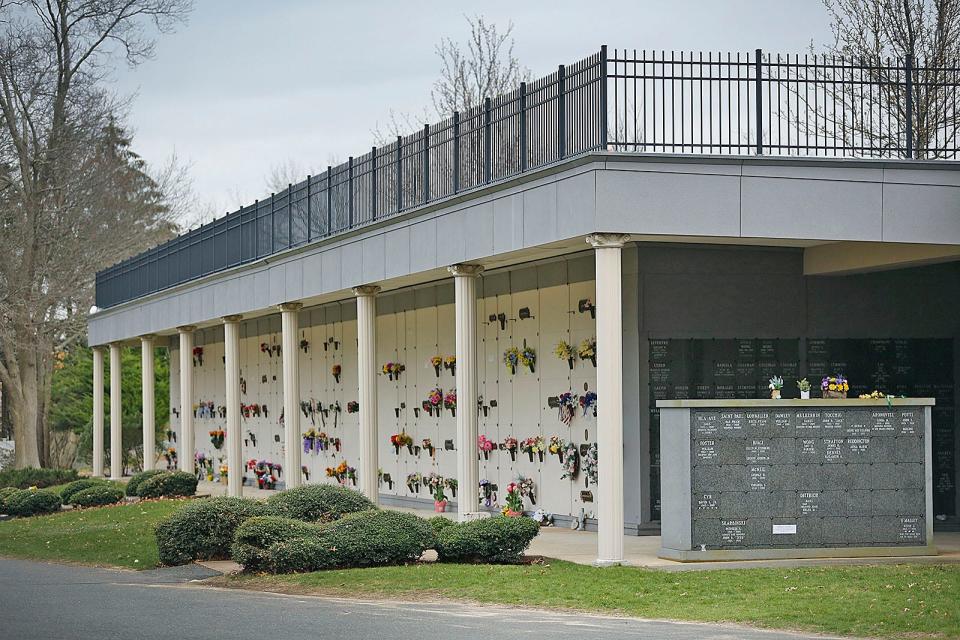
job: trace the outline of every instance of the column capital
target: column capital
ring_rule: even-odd
[[[352,289],[353,294],[358,297],[363,296],[373,296],[377,294],[381,291],[381,287],[377,285],[363,285],[361,286],[357,286]]]
[[[630,234],[608,233],[589,234],[586,238],[586,242],[596,248],[622,248],[630,239]]]
[[[456,277],[475,277],[480,275],[484,271],[484,267],[480,265],[466,264],[456,264],[448,267],[449,272]]]
[[[101,344],[102,345],[92,345],[91,348],[94,351],[101,352],[101,353],[106,350],[109,346],[109,344],[105,345]]]
[[[158,336],[155,334],[150,333],[152,334],[144,334],[140,336],[139,335],[141,342],[151,342],[156,340]]]
[[[182,325],[177,327],[177,331],[180,333],[191,333],[197,329],[196,325]]]
[[[299,302],[288,302],[277,305],[277,308],[281,311],[298,311],[304,307],[303,303]]]
[[[222,321],[225,323],[235,323],[240,321],[244,318],[242,314],[233,314],[227,315],[222,317]]]

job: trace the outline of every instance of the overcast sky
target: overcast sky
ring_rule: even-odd
[[[617,1],[553,0],[548,2],[487,0],[483,3],[365,0],[330,2],[301,0],[197,0],[187,25],[159,40],[155,59],[131,70],[120,70],[117,79],[119,93],[135,95],[130,112],[135,148],[150,164],[161,165],[174,153],[189,165],[196,196],[221,214],[266,193],[265,178],[272,166],[292,160],[305,169],[322,170],[332,159],[365,153],[373,143],[372,129],[389,118],[390,112],[417,112],[430,103],[430,89],[440,70],[434,46],[445,35],[462,42],[470,31],[464,16],[479,11],[498,26],[513,21],[517,57],[537,76],[552,72],[558,64],[574,62],[598,50],[599,46],[676,50],[751,51],[758,47],[771,52],[805,52],[812,43],[818,50],[830,39],[829,22],[820,0],[725,0]]]

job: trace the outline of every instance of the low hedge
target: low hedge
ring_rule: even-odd
[[[106,480],[98,478],[82,478],[68,484],[60,490],[61,501],[65,504],[71,504],[73,496],[79,492],[94,486],[107,484]]]
[[[439,535],[440,531],[456,523],[452,520],[443,516],[438,515],[430,518],[428,520],[435,534]]]
[[[140,485],[146,480],[152,477],[167,472],[159,469],[154,469],[134,474],[129,480],[126,486],[126,495],[131,497],[138,496],[138,490]]]
[[[89,507],[110,505],[120,502],[124,499],[124,493],[123,489],[113,483],[100,483],[81,490],[72,495],[72,504],[78,507]]]
[[[59,494],[49,489],[35,490],[25,489],[14,492],[5,499],[6,511],[9,515],[24,517],[58,512],[62,504]]]
[[[78,472],[72,469],[24,468],[22,469],[11,469],[0,471],[0,487],[12,487],[20,489],[27,489],[31,487],[44,488],[71,482],[79,478]]]
[[[459,523],[443,528],[437,535],[437,545],[438,561],[449,562],[517,563],[533,539],[539,533],[539,524],[534,520],[522,517],[516,518],[501,516],[493,517]]]
[[[248,519],[237,527],[231,549],[231,556],[234,561],[244,566],[246,571],[262,571],[271,569],[272,561],[269,549],[277,543],[291,540],[315,537],[317,533],[317,525],[279,516],[260,516]]]
[[[181,565],[196,560],[228,559],[236,530],[245,521],[264,512],[264,505],[253,500],[235,497],[215,497],[192,501],[156,525],[155,532],[159,553],[160,562],[165,565]]]
[[[324,484],[311,484],[277,493],[267,500],[268,509],[271,515],[311,522],[328,522],[339,519],[345,514],[376,509],[375,505],[366,497],[357,491],[336,485]]]
[[[195,495],[198,482],[197,476],[186,472],[178,471],[176,472],[162,472],[146,479],[140,483],[137,489],[137,495],[142,498],[178,497]]]
[[[0,513],[6,513],[6,500],[12,495],[20,491],[20,489],[13,487],[4,487],[0,489]]]

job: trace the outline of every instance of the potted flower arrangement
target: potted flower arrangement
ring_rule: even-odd
[[[579,452],[575,443],[569,442],[566,446],[565,453],[561,456],[563,472],[561,479],[569,478],[574,480],[579,472]]]
[[[516,368],[520,362],[520,351],[516,346],[512,346],[504,351],[503,360],[510,374],[512,375],[516,373]]]
[[[451,390],[446,393],[443,399],[443,406],[450,411],[453,417],[456,417],[457,401],[457,395],[456,390]]]
[[[221,463],[219,466],[220,481],[224,483],[227,482],[228,476],[228,465],[225,463]]]
[[[209,434],[211,442],[216,449],[221,449],[224,443],[225,437],[225,430],[217,428],[219,429],[210,430]]]
[[[591,483],[596,484],[598,476],[598,457],[597,444],[593,442],[589,447],[583,461],[583,467],[586,477],[587,484]]]
[[[576,354],[572,345],[561,339],[556,345],[554,349],[554,353],[558,358],[567,362],[570,370],[574,369],[574,361],[576,357]]]
[[[457,494],[458,482],[456,478],[446,478],[444,481],[444,486],[450,490],[452,497],[456,498]]]
[[[433,367],[437,378],[441,377],[440,376],[440,371],[443,364],[443,357],[439,355],[435,355],[430,358],[430,363]]]
[[[564,452],[566,448],[566,444],[563,439],[556,435],[552,435],[549,440],[549,443],[547,449],[550,454],[558,456],[559,460],[562,466],[564,459]]]
[[[516,460],[516,455],[518,448],[519,444],[517,439],[513,436],[509,436],[503,440],[501,445],[501,449],[505,450],[510,454],[512,462]]]
[[[411,472],[407,477],[406,484],[409,490],[414,493],[419,493],[421,485],[423,481],[423,477],[421,473],[417,472]]]
[[[435,502],[435,512],[440,513],[445,512],[448,502],[444,490],[445,486],[443,477],[435,473],[430,473],[424,480],[426,485],[430,490]]]
[[[402,363],[387,362],[382,367],[383,374],[388,376],[389,380],[399,380],[401,372],[405,371],[405,367]]]
[[[435,415],[439,416],[442,409],[444,396],[441,388],[434,388],[429,393],[426,400],[425,399],[422,405],[424,410],[431,416]]]
[[[431,457],[434,457],[435,453],[435,447],[432,443],[431,437],[422,439],[421,447],[428,452]]]
[[[401,433],[390,435],[390,442],[394,447],[397,455],[399,455],[400,449],[401,447],[406,446],[412,455],[412,450],[413,440],[411,436],[402,431]]]
[[[842,375],[839,374],[832,377],[823,377],[821,384],[821,392],[823,398],[847,398],[849,390],[849,381]]]
[[[575,415],[576,409],[579,399],[577,395],[569,391],[560,394],[558,397],[558,417],[562,423],[568,426],[570,425]]]
[[[586,338],[580,344],[578,350],[578,355],[581,360],[589,360],[595,368],[596,366],[596,338]]]
[[[579,397],[579,404],[583,412],[583,416],[586,417],[591,409],[594,417],[597,417],[597,393],[589,391]]]
[[[519,357],[519,361],[524,367],[525,365],[532,374],[535,371],[536,353],[533,348],[525,345],[523,349],[520,352]]]
[[[359,403],[356,401],[348,401],[346,408],[348,414],[358,413],[359,409]]]
[[[167,468],[169,469],[176,466],[177,462],[177,452],[175,447],[169,447],[164,451],[163,456],[167,464]]]
[[[771,399],[777,400],[781,398],[781,393],[783,385],[783,380],[781,376],[772,376],[769,381],[769,388],[771,392]]]
[[[452,376],[455,376],[456,366],[456,355],[449,355],[444,358],[443,364],[444,368],[449,370]]]
[[[507,486],[505,503],[502,509],[503,516],[511,517],[519,517],[523,515],[523,511],[522,498],[519,486],[512,482]]]
[[[484,435],[480,435],[478,438],[478,447],[479,451],[482,455],[484,460],[489,460],[489,454],[496,446],[494,442],[490,440]]]
[[[545,445],[543,437],[539,435],[524,439],[520,444],[520,450],[528,454],[530,462],[534,462],[534,454],[537,454],[540,462],[542,462]]]
[[[335,379],[336,383],[339,383],[342,371],[342,366],[339,364],[334,364],[331,368],[331,372]]]
[[[810,399],[811,385],[807,378],[802,379],[797,381],[797,386],[800,393],[800,399]]]

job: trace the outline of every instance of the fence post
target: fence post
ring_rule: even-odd
[[[526,171],[527,166],[527,146],[526,123],[526,82],[520,82],[518,99],[519,105],[519,130],[520,172]]]
[[[455,111],[453,115],[453,165],[453,194],[459,193],[460,173],[460,151],[459,118],[459,112]]]
[[[307,242],[309,243],[312,239],[312,202],[311,175],[308,174],[307,179],[307,203],[306,207],[307,223]]]
[[[276,234],[275,193],[271,191],[270,198],[270,238],[269,249],[266,255],[272,254],[275,250]]]
[[[491,133],[491,99],[488,97],[484,99],[484,184],[490,183],[492,174],[491,153],[492,144]]]
[[[762,50],[758,47],[755,52],[755,83],[756,125],[756,155],[763,155],[762,138],[763,134],[762,119],[762,68],[761,64]]]
[[[331,179],[332,167],[328,164],[327,171],[327,226],[326,235],[328,236],[332,235],[332,184]]]
[[[371,150],[371,220],[376,220],[377,214],[377,147],[373,146]]]
[[[914,155],[913,114],[913,54],[907,54],[906,59],[906,158],[913,159]]]
[[[600,52],[600,76],[599,99],[599,141],[601,150],[606,150],[608,145],[607,114],[607,84],[608,76],[607,63],[608,59],[607,50],[607,45],[602,45]]]
[[[354,159],[351,155],[348,160],[348,229],[353,228],[354,216],[353,187],[353,173]]]
[[[402,169],[402,136],[398,135],[397,138],[396,179],[396,186],[397,192],[396,197],[398,214],[403,208],[403,192]]]
[[[558,159],[564,159],[566,150],[565,127],[565,65],[558,65],[558,88],[557,93],[558,103],[557,107],[558,127],[557,136],[558,134]]]
[[[292,194],[292,183],[288,183],[287,206],[288,229],[287,248],[291,248],[293,245],[293,217]]]
[[[423,134],[423,182],[424,186],[423,199],[423,203],[427,203],[429,200],[430,185],[429,170],[429,148],[430,128],[429,124],[425,124]]]

